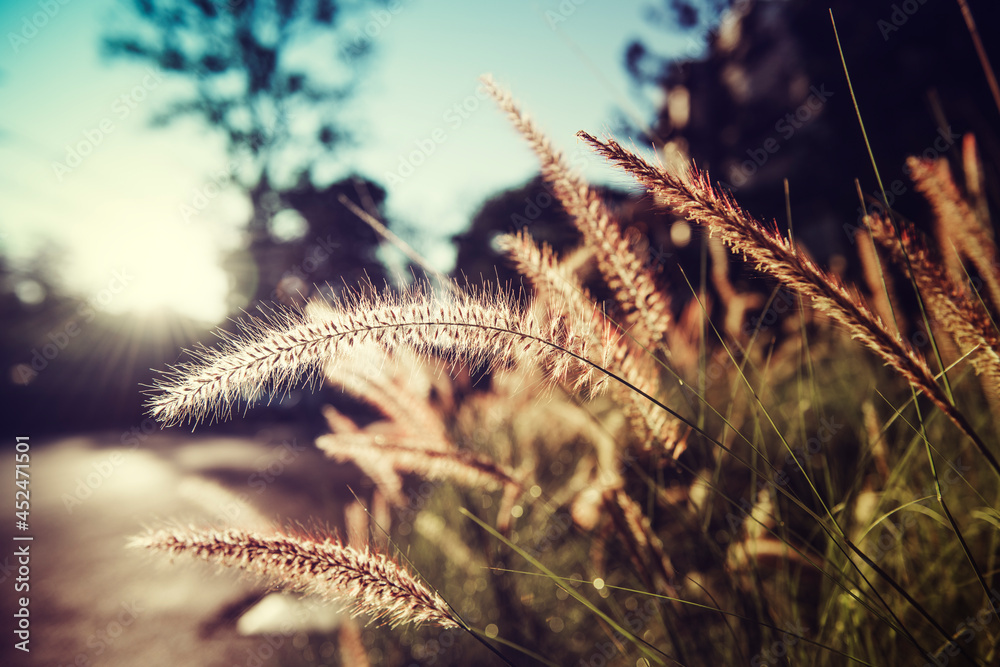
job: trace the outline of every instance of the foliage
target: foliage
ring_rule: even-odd
[[[347,41],[343,18],[347,12],[336,0],[243,0],[235,2],[216,0],[133,0],[135,22],[105,38],[104,47],[108,55],[136,59],[191,81],[191,94],[172,103],[156,117],[158,123],[168,123],[188,115],[200,116],[210,127],[222,131],[230,154],[251,157],[253,167],[235,175],[248,190],[262,180],[290,183],[348,136],[337,118],[341,103],[349,97],[358,81],[358,65],[368,48],[346,49],[340,46]],[[302,57],[305,46],[314,52],[319,45],[331,56],[321,70]]]
[[[990,222],[969,204],[944,162],[914,161],[915,185],[935,204],[939,234],[935,244],[892,214],[866,216],[862,235],[909,279],[893,288],[875,252],[867,254],[869,297],[818,266],[774,225],[761,224],[691,167],[657,167],[614,142],[580,134],[600,154],[636,178],[660,206],[711,233],[705,244],[723,244],[778,285],[762,304],[715,272],[719,305],[693,284],[683,304],[671,297],[634,238],[501,88],[487,79],[486,86],[540,158],[543,176],[580,233],[581,248],[561,256],[523,230],[497,243],[534,290],[528,300],[497,287],[471,288],[448,282],[384,294],[370,287],[257,323],[162,378],[149,401],[152,413],[167,424],[227,417],[235,406],[306,381],[326,381],[376,408],[380,418],[363,422],[327,407],[329,430],[316,444],[335,460],[354,462],[372,483],[369,491],[344,513],[353,551],[384,560],[395,544],[435,592],[404,572],[406,586],[393,588],[382,611],[376,608],[394,573],[359,589],[354,574],[340,594],[394,623],[428,621],[444,631],[406,630],[409,657],[394,642],[360,634],[354,625],[341,630],[342,653],[389,665],[413,659],[465,665],[487,650],[506,664],[904,664],[957,657],[971,664],[992,664],[1000,599],[996,592],[1000,466],[995,457],[1000,338],[994,289],[1000,278]],[[346,547],[320,531],[227,534],[167,527],[138,540],[141,545],[264,573],[288,588],[312,590],[344,574],[312,563],[313,555]],[[915,290],[923,306],[909,326],[896,314],[900,291]],[[267,566],[275,554],[294,553],[289,577]],[[963,141],[967,169],[977,164],[975,139]],[[589,282],[600,282],[610,299],[596,303]],[[239,544],[274,545],[265,555]],[[718,322],[706,316],[715,304],[724,313]],[[966,261],[984,279],[970,282]]]

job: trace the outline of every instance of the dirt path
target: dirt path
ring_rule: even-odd
[[[345,471],[324,459],[310,443],[273,430],[248,440],[158,434],[123,441],[121,435],[70,438],[54,442],[32,441],[31,478],[30,553],[30,655],[14,649],[12,617],[15,601],[16,560],[13,546],[0,551],[0,581],[4,626],[0,664],[7,665],[211,666],[337,664],[323,633],[336,625],[338,619],[326,610],[307,616],[293,632],[240,636],[235,620],[264,590],[229,571],[180,559],[175,563],[125,547],[128,537],[168,520],[204,525],[243,524],[275,519],[316,520],[336,527],[346,483]],[[5,497],[14,498],[11,447],[4,454]],[[271,598],[256,616],[288,618],[289,612]],[[5,545],[12,545],[10,519],[2,533]],[[312,634],[302,631],[312,626],[322,628]]]

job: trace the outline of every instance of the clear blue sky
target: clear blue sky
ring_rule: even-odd
[[[194,120],[152,130],[148,125],[150,115],[184,89],[184,82],[132,63],[101,60],[98,51],[102,32],[122,9],[115,0],[7,0],[0,11],[0,161],[0,249],[19,262],[39,252],[57,254],[63,283],[85,297],[99,294],[124,276],[126,284],[107,308],[122,311],[167,306],[209,321],[222,316],[226,282],[217,260],[235,244],[250,207],[236,189],[215,198],[193,224],[186,224],[179,211],[226,161],[223,142]],[[400,183],[388,186],[388,222],[422,230],[421,247],[433,263],[447,271],[453,259],[447,238],[465,227],[483,199],[504,188],[521,184],[537,170],[534,158],[493,105],[476,99],[477,76],[488,71],[509,88],[565,152],[583,151],[573,135],[579,129],[602,133],[617,112],[648,120],[655,100],[638,100],[629,86],[623,65],[625,45],[637,35],[661,52],[692,48],[687,44],[665,44],[663,33],[643,26],[644,1],[565,0],[461,2],[457,0],[402,0],[401,9],[379,28],[368,78],[348,109],[360,142],[329,169],[329,180],[354,170],[384,184],[402,158],[440,129],[446,138],[423,164]],[[94,143],[94,150],[69,171],[53,168],[56,161],[67,164],[67,146]],[[596,168],[589,175],[601,181],[609,176]],[[471,110],[458,116],[453,107],[464,103]],[[358,21],[376,18],[364,9]],[[38,19],[45,5],[53,16]],[[33,32],[25,21],[43,25]]]

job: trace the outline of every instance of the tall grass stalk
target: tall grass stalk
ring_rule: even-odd
[[[487,77],[483,83],[539,158],[544,178],[584,238],[578,253],[559,253],[524,231],[499,237],[497,245],[532,287],[530,295],[445,281],[380,292],[369,286],[246,324],[214,349],[201,348],[150,389],[149,412],[164,424],[203,423],[300,385],[328,383],[371,407],[374,421],[328,405],[323,411],[332,431],[316,444],[336,462],[355,465],[365,480],[357,505],[370,504],[391,545],[407,537],[406,569],[358,534],[349,545],[314,531],[257,532],[168,528],[138,536],[134,545],[192,556],[259,574],[264,583],[351,604],[354,611],[401,628],[416,652],[424,624],[472,633],[444,662],[532,660],[541,664],[585,664],[599,654],[606,664],[906,664],[947,655],[981,666],[995,657],[988,631],[955,618],[997,617],[996,558],[1000,469],[991,407],[1000,404],[1000,334],[996,327],[1000,280],[991,228],[942,164],[913,162],[919,190],[934,204],[938,234],[982,277],[985,290],[973,290],[914,229],[890,216],[867,218],[869,284],[881,307],[815,263],[791,239],[791,193],[785,188],[789,237],[755,219],[695,168],[664,170],[615,142],[580,134],[600,155],[638,180],[666,215],[699,225],[774,285],[760,294],[727,280],[719,247],[703,244],[700,283],[681,304],[618,218],[500,86]],[[926,311],[916,320],[928,335],[939,373],[905,336],[910,318],[895,318],[893,270],[911,283]],[[400,654],[394,642],[344,630],[342,653]],[[793,293],[791,314],[774,329],[748,319],[756,307],[771,312],[782,289]],[[437,591],[409,573],[417,566]]]

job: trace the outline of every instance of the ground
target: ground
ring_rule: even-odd
[[[259,583],[239,577],[236,572],[180,558],[170,559],[126,547],[129,537],[170,520],[204,525],[243,524],[279,519],[314,520],[337,528],[341,508],[352,473],[327,461],[310,442],[278,429],[264,429],[251,439],[200,437],[181,429],[145,433],[116,433],[31,441],[29,530],[17,534],[34,536],[31,542],[13,542],[14,507],[3,531],[6,548],[0,552],[0,587],[5,631],[0,653],[0,664],[48,667],[106,665],[247,666],[277,664],[337,664],[333,645],[327,635],[341,620],[328,606],[308,612],[296,598],[270,597],[258,604],[268,591]],[[12,615],[21,596],[29,596],[30,654],[14,649]],[[29,592],[14,592],[19,574],[15,548],[30,543]],[[292,631],[281,632],[274,619],[298,618]],[[13,454],[6,453],[4,478],[13,479]],[[242,613],[256,605],[253,615]]]

